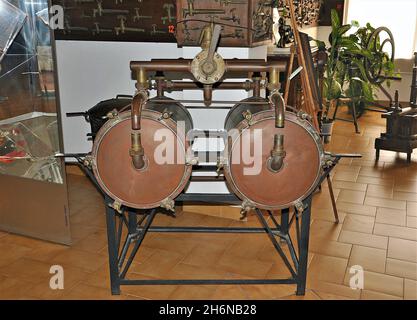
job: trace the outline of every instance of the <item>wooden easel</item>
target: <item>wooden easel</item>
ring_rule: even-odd
[[[319,106],[317,102],[314,98],[312,87],[307,71],[309,69],[306,62],[305,52],[304,51],[301,44],[301,39],[296,22],[294,6],[292,0],[287,0],[288,5],[290,10],[290,14],[291,24],[293,30],[294,36],[294,47],[295,49],[290,59],[290,63],[292,65],[294,57],[293,56],[296,51],[299,66],[301,66],[302,70],[300,75],[301,79],[301,83],[304,95],[305,105],[305,111],[311,115],[314,127],[319,131],[319,125],[317,117]]]
[[[305,111],[311,115],[313,124],[317,131],[320,132],[320,130],[317,115],[319,109],[320,111],[320,106],[314,96],[313,89],[313,85],[311,79],[308,74],[310,67],[307,63],[306,54],[302,46],[302,42],[296,21],[293,0],[286,0],[288,4],[290,11],[291,25],[293,30],[295,43],[291,48],[291,53],[288,71],[288,76],[291,74],[293,67],[295,54],[297,54],[298,63],[302,68],[300,75],[302,88],[304,96]],[[337,208],[330,176],[328,174],[327,180],[334,216],[337,224],[339,220]],[[290,81],[288,77],[286,83],[284,98],[285,103],[287,104],[290,85]],[[316,97],[320,96],[317,92]],[[317,87],[316,90],[320,90]]]

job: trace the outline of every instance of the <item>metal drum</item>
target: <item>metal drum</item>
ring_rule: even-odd
[[[276,210],[290,207],[294,205],[298,206],[317,186],[320,178],[324,159],[324,152],[319,134],[307,119],[305,114],[297,114],[285,111],[285,128],[275,128],[275,112],[268,107],[261,107],[257,105],[245,105],[244,100],[242,103],[234,106],[226,120],[225,126],[228,130],[229,134],[228,152],[224,166],[224,173],[229,187],[243,202],[242,206],[245,211],[254,208],[270,210]],[[278,154],[281,158],[279,169],[273,170],[271,166],[272,156]],[[253,163],[245,163],[242,159],[250,159],[250,155],[256,155],[257,149],[259,157],[255,157]]]
[[[134,167],[129,152],[131,144],[131,112],[128,111],[118,114],[107,122],[99,131],[94,142],[92,153],[92,169],[99,184],[108,195],[115,200],[115,204],[141,209],[155,208],[160,206],[169,209],[173,209],[173,201],[184,188],[188,182],[191,174],[192,166],[186,164],[186,155],[189,145],[183,127],[189,131],[193,126],[191,117],[187,110],[179,103],[157,103],[153,101],[161,98],[149,99],[142,112],[141,119],[142,127],[141,132],[146,164],[144,168],[139,170]],[[185,123],[181,126],[177,125],[181,121]]]
[[[266,110],[272,110],[271,104],[269,103],[267,99],[260,97],[250,97],[243,100],[232,108],[227,115],[225,121],[225,129],[228,131],[232,129],[237,127],[237,126],[241,121],[245,120],[245,116],[247,117],[255,113]],[[266,104],[247,104],[244,102],[255,102],[260,103],[264,102]]]

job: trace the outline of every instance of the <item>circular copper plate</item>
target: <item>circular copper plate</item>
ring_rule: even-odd
[[[225,174],[228,184],[237,195],[243,200],[248,200],[257,207],[262,209],[275,210],[289,207],[308,196],[316,187],[321,169],[321,159],[323,152],[319,141],[319,137],[309,123],[298,119],[296,115],[287,112],[285,128],[275,128],[273,111],[264,111],[254,115],[252,125],[248,128],[246,121],[242,121],[238,126],[240,133],[234,140],[228,158],[229,163],[225,168]],[[273,145],[274,134],[284,134],[284,148],[286,152],[283,168],[276,173],[272,172],[266,167]],[[260,155],[258,165],[252,162],[242,160],[246,157],[256,154],[256,146],[255,141],[259,142],[259,138],[254,136],[256,131],[262,136],[262,142],[258,149]],[[245,140],[244,135],[249,133],[250,140]],[[247,148],[241,148],[243,144]]]
[[[107,122],[98,133],[93,148],[93,171],[98,182],[105,192],[115,200],[129,207],[142,209],[158,207],[164,199],[174,199],[183,189],[187,183],[191,174],[191,166],[185,165],[185,156],[188,145],[182,135],[176,135],[176,123],[170,119],[160,119],[162,114],[149,110],[143,110],[141,120],[141,134],[147,164],[145,169],[139,170],[134,168],[129,152],[131,145],[130,136],[131,132],[131,124],[130,111],[122,113],[116,118]],[[161,163],[155,155],[168,155],[161,151],[166,140],[155,141],[155,132],[162,129],[161,133],[171,139],[174,143],[166,143],[167,148],[174,154],[173,163]]]

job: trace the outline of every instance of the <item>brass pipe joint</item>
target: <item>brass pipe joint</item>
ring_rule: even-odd
[[[284,135],[280,134],[275,134],[274,137],[274,145],[272,150],[271,151],[271,156],[268,160],[268,169],[273,172],[275,173],[279,172],[282,168],[284,164],[284,159],[286,156],[286,152],[284,149]]]
[[[129,155],[131,156],[133,165],[135,168],[139,170],[144,168],[146,163],[145,162],[144,149],[141,142],[141,133],[138,131],[131,133],[131,148],[129,151]]]
[[[132,118],[132,130],[140,130],[141,128],[140,120],[143,107],[148,99],[148,95],[146,91],[147,90],[139,90],[132,100],[131,108]]]
[[[141,129],[141,116],[142,110],[147,101],[148,97],[146,90],[139,90],[133,99],[131,107],[132,119],[131,145],[129,152],[130,157],[131,156],[134,167],[139,170],[145,168],[145,160],[144,149],[142,145],[140,129]]]
[[[271,103],[274,108],[275,112],[275,127],[278,128],[284,128],[285,126],[285,104],[284,100],[278,90],[274,90],[271,94],[269,98],[270,103]]]

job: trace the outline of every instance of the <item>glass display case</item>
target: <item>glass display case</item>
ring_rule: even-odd
[[[55,156],[61,151],[58,91],[55,79],[54,46],[53,34],[49,27],[48,9],[49,5],[48,0],[0,0],[0,192],[4,200],[0,204],[0,228],[5,230],[65,243],[69,242],[69,225],[67,191],[65,183],[65,171],[62,159]],[[42,228],[46,221],[56,227]],[[46,191],[40,195],[33,189]],[[40,223],[33,223],[35,215]],[[12,186],[14,192],[9,191]]]

